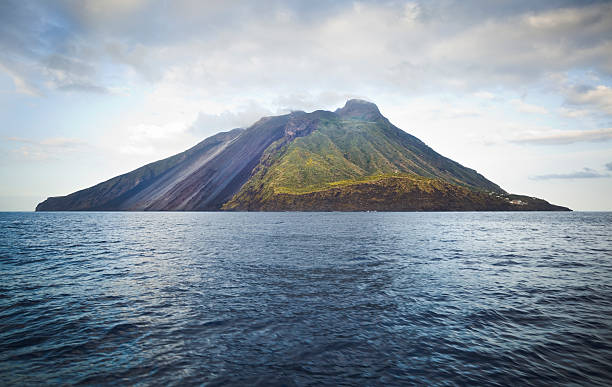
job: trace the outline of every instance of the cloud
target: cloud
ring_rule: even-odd
[[[612,5],[607,3],[523,2],[492,6],[485,1],[463,2],[429,1],[425,2],[375,1],[300,2],[296,1],[256,3],[236,0],[230,7],[218,2],[176,1],[171,8],[161,1],[65,1],[4,2],[0,12],[0,63],[12,73],[18,90],[76,90],[96,92],[134,82],[133,74],[138,74],[147,82],[177,82],[202,89],[211,96],[249,91],[253,94],[265,90],[277,96],[306,91],[367,94],[372,89],[408,93],[427,91],[465,90],[476,91],[501,86],[533,85],[552,72],[564,72],[586,67],[601,75],[612,75]],[[76,85],[93,85],[87,89]],[[593,94],[587,100],[600,98]]]
[[[558,109],[558,113],[562,116],[568,118],[579,118],[588,116],[588,115],[593,113],[592,110],[588,109],[578,109],[562,107],[563,108]]]
[[[449,119],[454,119],[472,117],[478,117],[482,115],[482,113],[475,109],[456,107],[450,107],[444,109],[439,113],[441,117]]]
[[[11,66],[7,66],[7,64],[0,63],[0,71],[4,71],[12,80],[15,87],[15,92],[36,97],[41,96],[42,94],[41,90],[36,87],[32,85],[18,72],[12,70]]]
[[[548,114],[548,110],[546,108],[536,105],[525,103],[524,101],[517,99],[515,99],[511,101],[511,102],[519,112],[529,113],[536,114]]]
[[[12,155],[17,158],[23,160],[28,160],[41,161],[53,159],[59,159],[69,154],[86,151],[90,148],[89,144],[81,140],[73,138],[63,138],[59,137],[36,140],[18,137],[7,137],[3,139],[8,143],[17,144],[11,151]]]
[[[578,131],[554,131],[542,134],[529,135],[511,140],[510,142],[518,144],[541,145],[563,145],[581,142],[602,142],[612,140],[612,128]]]
[[[17,137],[8,137],[4,140],[11,142],[21,143],[33,145],[54,147],[61,148],[76,148],[81,147],[87,145],[87,143],[83,141],[77,139],[71,138],[49,138],[41,140],[34,140],[25,138]]]
[[[600,173],[589,168],[585,168],[581,171],[573,172],[569,173],[555,174],[540,175],[530,178],[533,180],[542,180],[565,179],[586,179],[607,178],[611,176],[610,174],[606,173]]]
[[[612,162],[605,164],[605,166],[608,171],[612,171]]]
[[[513,16],[496,18],[489,17],[469,28],[459,30],[454,36],[436,40],[429,55],[436,60],[432,63],[444,63],[445,68],[450,64],[455,64],[456,72],[449,72],[449,75],[473,78],[478,74],[487,77],[483,82],[525,84],[532,80],[540,79],[550,72],[564,71],[581,66],[595,66],[598,71],[609,74],[612,69],[612,59],[609,54],[610,40],[602,35],[612,32],[612,6],[608,4],[598,4],[584,7],[573,7],[532,12],[528,11]],[[467,85],[476,83],[476,79],[468,79]]]
[[[104,52],[113,61],[127,66],[137,73],[144,77],[147,81],[152,82],[157,80],[161,77],[161,73],[160,69],[156,69],[150,62],[153,59],[149,57],[149,49],[145,46],[141,44],[129,45],[125,43],[116,41],[105,43]]]
[[[81,83],[77,82],[71,82],[57,87],[58,90],[80,92],[102,94],[108,94],[111,92],[107,88],[93,84],[85,82]]]
[[[100,69],[116,71],[115,67],[122,64],[107,60],[99,46],[104,39],[96,36],[86,29],[83,24],[71,16],[67,9],[94,6],[94,3],[86,2],[75,3],[69,6],[61,1],[53,3],[41,1],[24,2],[9,0],[0,3],[0,70],[6,73],[12,78],[16,92],[36,96],[46,96],[48,91],[74,91],[100,93],[107,93],[110,86],[124,76],[119,71],[114,74],[102,75]],[[98,4],[98,9],[109,6]]]
[[[77,0],[65,2],[72,6],[76,6],[75,8],[83,19],[96,19],[100,21],[108,21],[123,16],[131,16],[140,9],[146,2],[146,0],[107,0],[103,2],[95,0]]]
[[[587,85],[576,85],[565,90],[566,98],[565,104],[576,106],[583,106],[595,108],[609,115],[612,115],[612,88],[604,85],[591,86]]]
[[[92,93],[105,94],[109,92],[107,88],[96,84],[94,80],[96,71],[94,66],[82,60],[68,57],[63,55],[53,54],[46,58],[42,63],[49,79],[48,84],[53,88],[59,90],[68,91],[87,92]]]
[[[195,121],[188,130],[193,133],[200,136],[207,135],[211,135],[218,132],[239,128],[245,128],[256,122],[259,119],[265,116],[274,115],[271,111],[253,102],[234,111],[227,111],[217,114],[211,114],[203,112],[199,113]]]
[[[493,93],[485,91],[479,91],[472,94],[477,98],[488,100],[492,100],[496,98],[496,95]]]
[[[282,95],[276,98],[274,102],[279,108],[279,112],[285,113],[297,110],[312,111],[312,110],[325,109],[333,110],[338,106],[344,104],[348,99],[355,98],[367,99],[366,96],[351,94],[341,93],[330,91],[318,93],[301,92],[303,93],[291,93],[287,95]]]
[[[114,150],[124,155],[142,155],[159,156],[161,150],[166,150],[173,147],[183,150],[186,148],[183,137],[186,127],[180,122],[173,121],[162,124],[142,123],[128,126],[122,129],[123,138]],[[170,152],[168,156],[173,154],[178,152]]]

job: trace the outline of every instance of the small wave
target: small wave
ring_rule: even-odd
[[[127,323],[120,323],[113,326],[108,330],[106,332],[104,336],[105,339],[109,339],[109,338],[117,336],[126,337],[133,336],[140,331],[139,327],[135,324]]]
[[[504,261],[499,261],[492,264],[492,266],[505,266],[516,265],[520,265],[521,263],[516,261],[510,260],[502,260]]]

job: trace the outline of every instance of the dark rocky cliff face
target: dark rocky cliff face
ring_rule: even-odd
[[[421,141],[391,124],[380,112],[375,104],[360,100],[349,100],[344,107],[335,111],[295,112],[286,115],[263,118],[247,129],[237,129],[212,136],[185,152],[147,165],[89,188],[61,197],[49,198],[37,206],[36,211],[146,211],[263,210],[352,211],[375,210],[398,211],[433,210],[568,210],[538,199],[509,195],[497,185],[476,172],[440,155]]]

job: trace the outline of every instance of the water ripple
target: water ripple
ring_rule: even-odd
[[[91,213],[2,213],[0,219],[0,385],[74,384],[269,385],[532,385],[571,384],[608,386],[612,379],[612,213]]]

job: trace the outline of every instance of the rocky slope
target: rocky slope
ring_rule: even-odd
[[[359,211],[368,210],[395,211],[436,210],[568,210],[535,198],[511,195],[475,171],[442,156],[419,140],[391,124],[371,102],[350,99],[344,107],[335,111],[295,112],[286,115],[263,118],[247,129],[237,129],[210,137],[187,151],[66,196],[49,198],[37,206],[36,211],[73,210],[193,210],[252,210]]]

